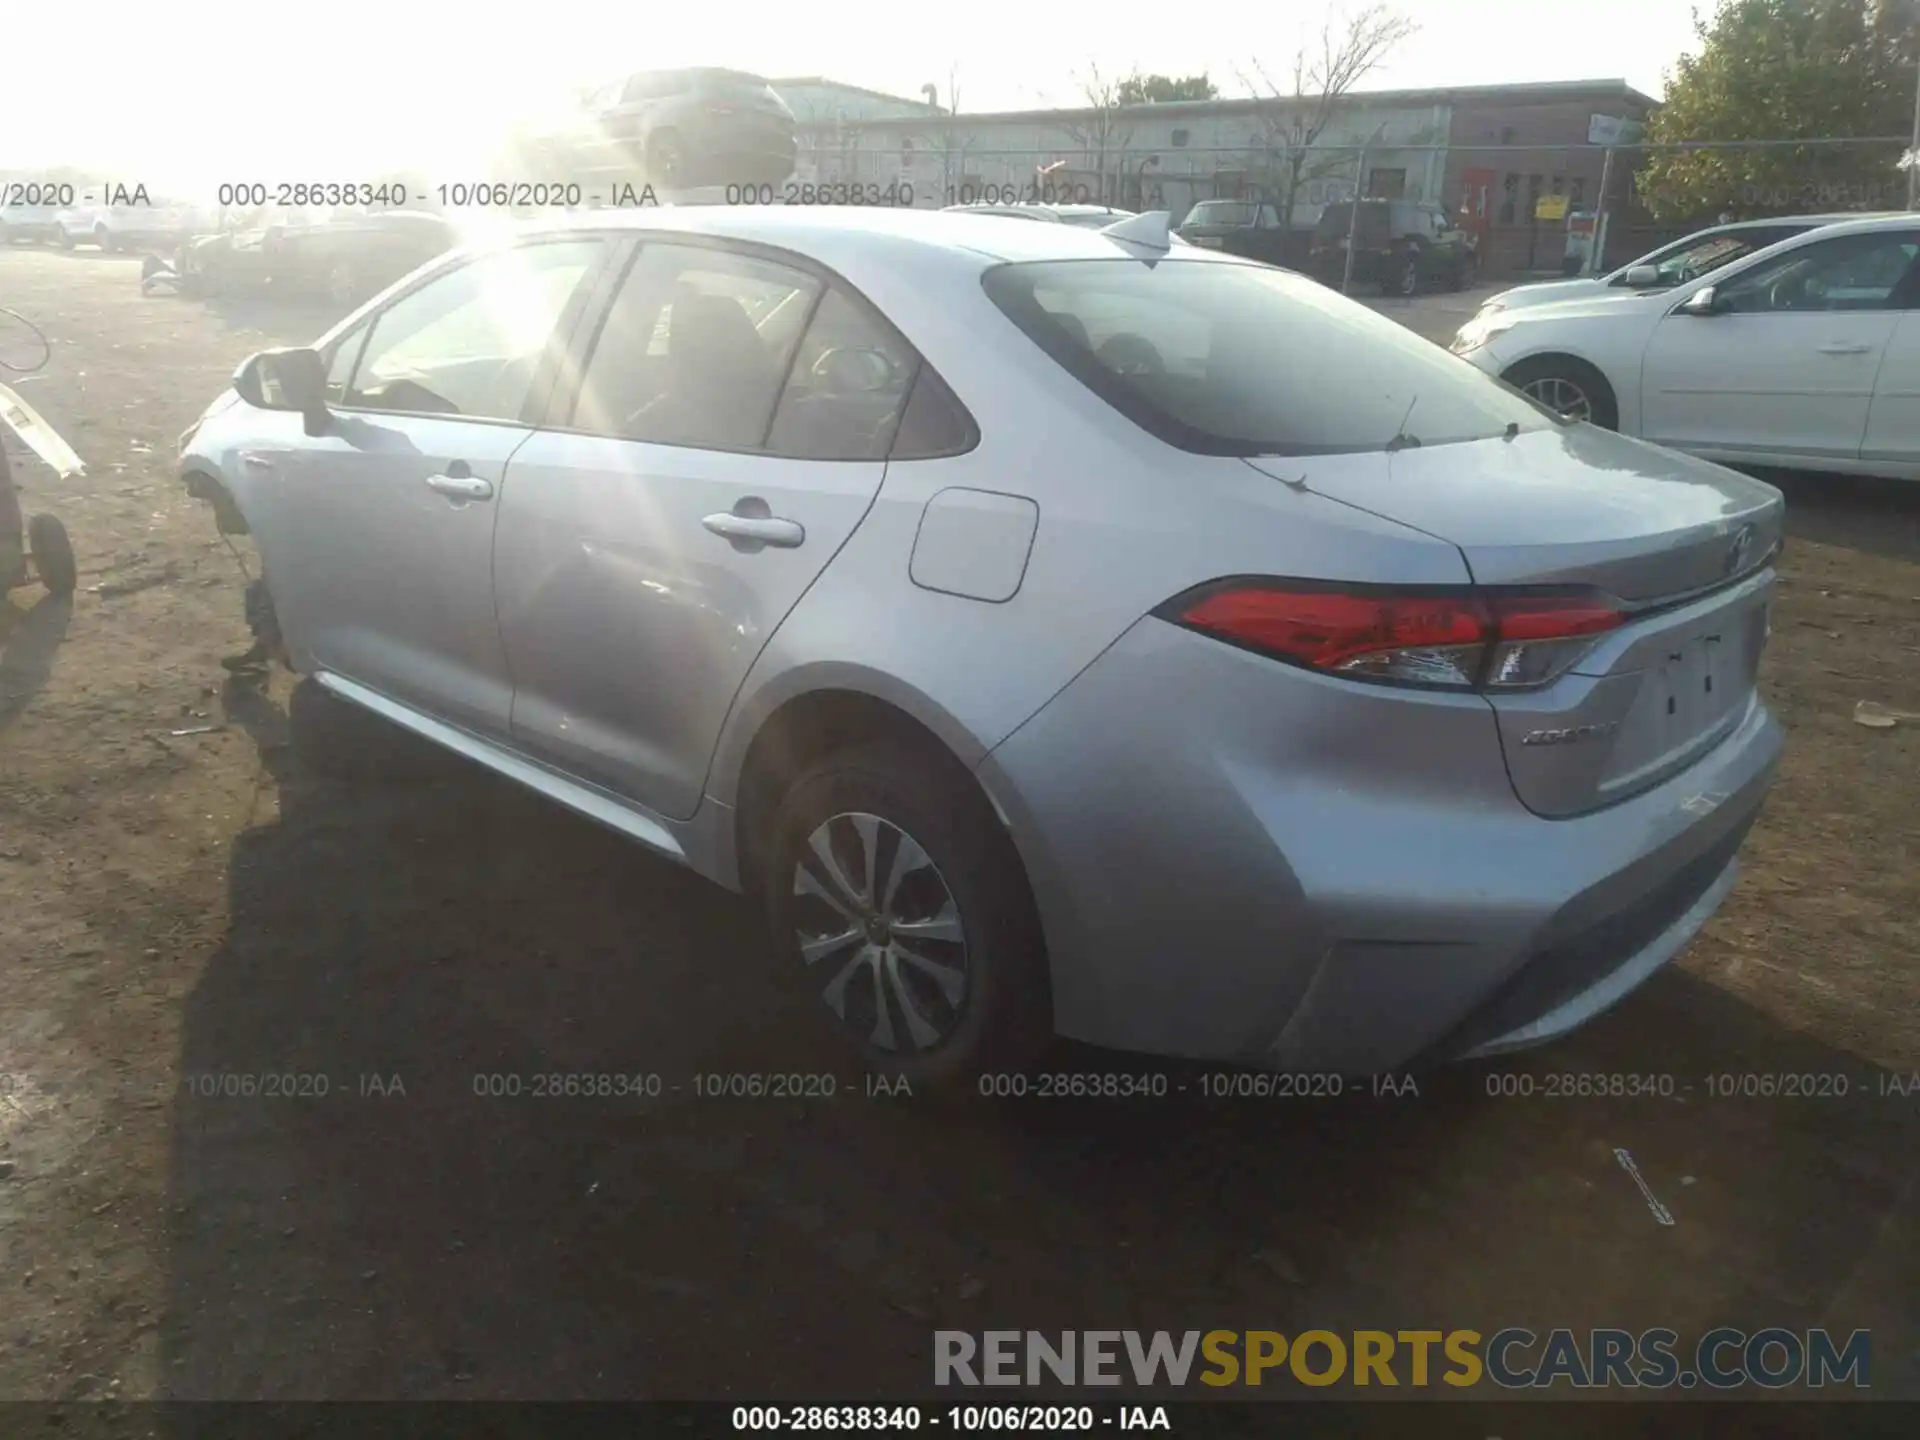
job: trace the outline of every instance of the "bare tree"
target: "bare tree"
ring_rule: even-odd
[[[937,133],[922,137],[940,148],[942,198],[941,203],[948,203],[964,183],[967,153],[974,143],[971,138],[961,138],[959,119],[961,112],[961,86],[959,65],[955,63],[949,66],[946,90],[946,103]],[[931,84],[922,88],[932,104],[938,106],[937,87]]]
[[[1097,178],[1098,194],[1093,197],[1097,203],[1113,204],[1116,187],[1115,167],[1130,145],[1134,129],[1126,114],[1125,95],[1138,90],[1144,82],[1136,67],[1129,75],[1111,79],[1103,77],[1097,66],[1090,64],[1079,82],[1085,103],[1077,119],[1064,122],[1062,128],[1084,151]]]
[[[1291,227],[1295,204],[1302,186],[1340,170],[1349,162],[1315,149],[1354,87],[1385,60],[1392,50],[1415,33],[1418,27],[1385,4],[1372,4],[1348,16],[1330,16],[1323,24],[1317,43],[1302,44],[1294,56],[1290,85],[1283,86],[1255,61],[1256,93],[1276,102],[1259,121],[1259,146],[1263,166],[1277,183],[1277,209],[1284,225]],[[1357,177],[1356,197],[1365,178]]]

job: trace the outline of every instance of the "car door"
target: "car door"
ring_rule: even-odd
[[[888,444],[917,361],[889,325],[830,277],[783,253],[679,238],[641,243],[611,300],[570,402],[557,400],[554,424],[532,438],[510,463],[494,554],[496,597],[508,662],[514,676],[513,733],[520,748],[674,819],[696,810],[719,731],[742,680],[774,630],[865,515],[882,481]]]
[[[1701,286],[1690,287],[1656,323],[1642,360],[1642,436],[1661,443],[1724,454],[1779,454],[1808,459],[1854,459],[1861,449],[1880,365],[1900,317],[1892,299],[1920,253],[1920,227],[1810,238],[1788,250],[1714,277],[1714,314],[1694,315],[1680,308]]]
[[[1884,465],[1886,473],[1912,478],[1920,473],[1920,264],[1915,265],[1895,291],[1891,303],[1898,317],[1879,369],[1860,454],[1862,460]]]
[[[1263,203],[1256,207],[1254,215],[1254,228],[1250,233],[1250,251],[1253,257],[1270,264],[1282,265],[1286,260],[1288,228],[1282,224],[1275,205]]]
[[[611,242],[570,236],[469,258],[399,295],[326,350],[331,421],[323,435],[306,436],[300,415],[269,415],[279,429],[241,454],[277,608],[292,637],[318,666],[456,724],[505,736],[512,699],[491,589],[492,534],[507,460],[532,432],[522,415],[552,377],[552,337]]]

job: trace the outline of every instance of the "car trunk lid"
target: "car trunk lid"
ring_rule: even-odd
[[[1773,586],[1771,562],[1783,536],[1784,505],[1776,489],[1730,471],[1585,426],[1554,427],[1505,439],[1401,449],[1374,466],[1315,467],[1311,461],[1254,460],[1256,467],[1332,498],[1447,540],[1458,546],[1477,586],[1591,588],[1619,602],[1626,617],[1563,676],[1540,689],[1490,693],[1515,790],[1523,802],[1542,815],[1569,816],[1627,799],[1682,769],[1734,729],[1751,704]]]

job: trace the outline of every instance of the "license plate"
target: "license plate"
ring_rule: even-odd
[[[1679,743],[1716,725],[1751,684],[1752,647],[1741,626],[1727,633],[1696,636],[1668,655],[1662,674],[1666,733],[1671,743]]]

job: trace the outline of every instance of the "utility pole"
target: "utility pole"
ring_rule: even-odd
[[[1604,152],[1597,201],[1594,214],[1592,234],[1584,273],[1591,275],[1601,273],[1606,226],[1608,218],[1607,207],[1615,149],[1610,145]]]
[[[1920,46],[1916,46],[1916,89],[1914,121],[1909,150],[1904,158],[1908,177],[1908,211],[1920,208]]]
[[[1365,182],[1368,147],[1363,144],[1358,153],[1349,221],[1349,230],[1341,288],[1341,294],[1350,294],[1353,278],[1357,235]],[[1291,215],[1283,218],[1290,231]]]

